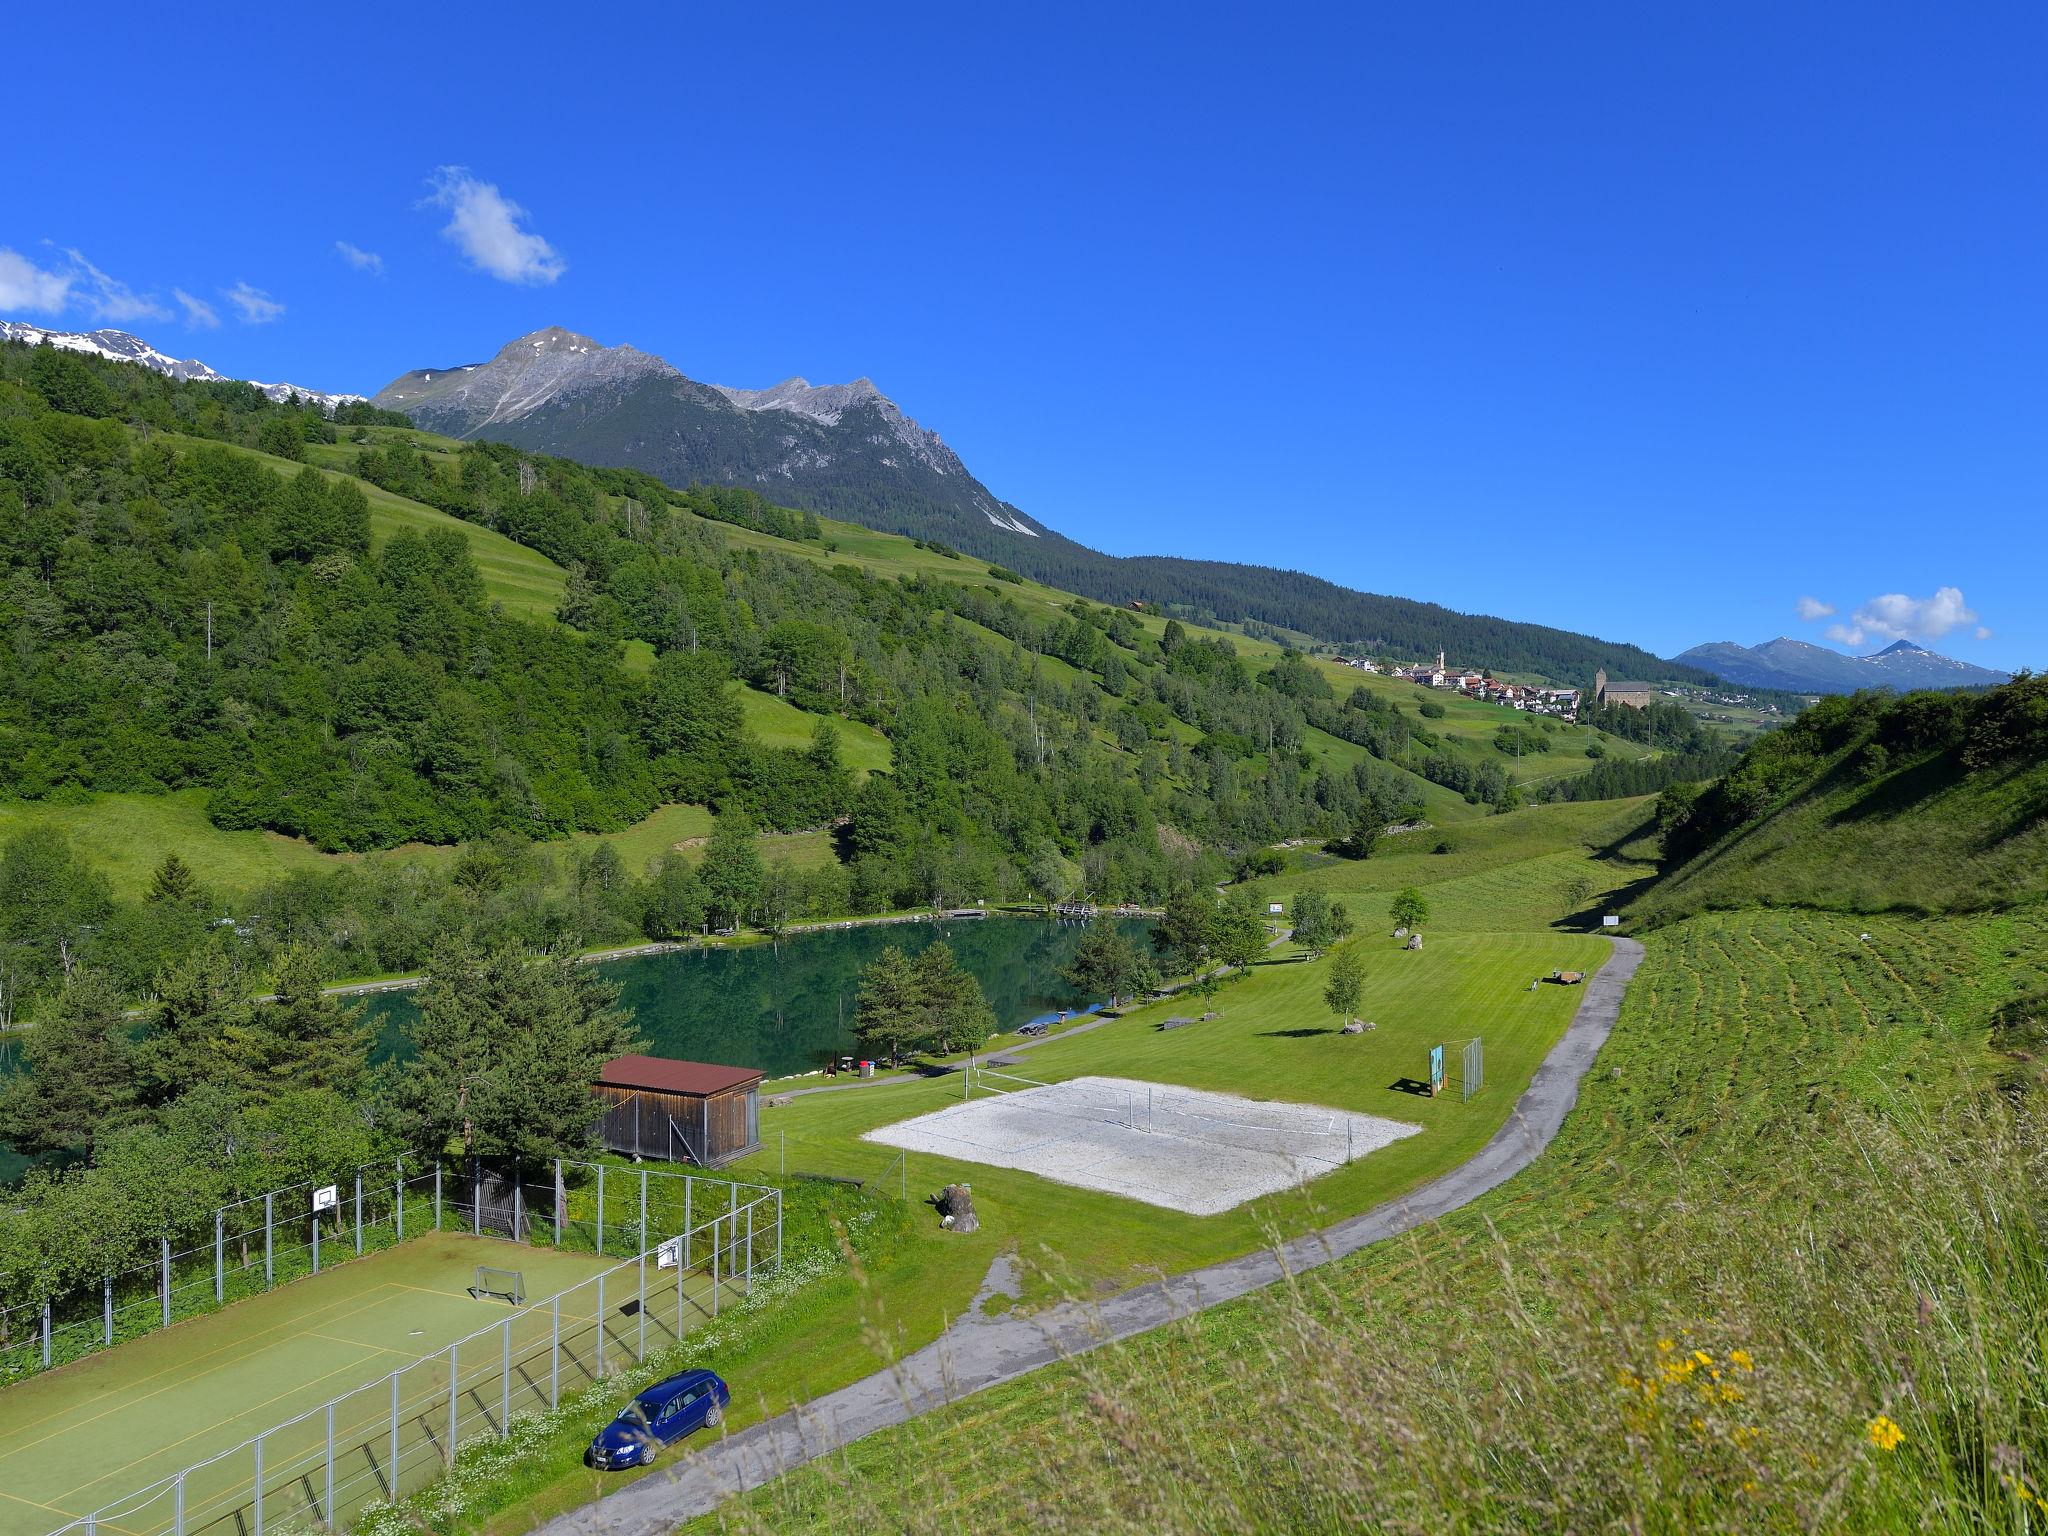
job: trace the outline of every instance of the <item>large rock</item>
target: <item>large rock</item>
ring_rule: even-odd
[[[957,1233],[971,1233],[978,1230],[979,1223],[974,1209],[970,1186],[965,1184],[951,1184],[942,1189],[933,1199],[933,1203],[940,1213],[942,1227]]]

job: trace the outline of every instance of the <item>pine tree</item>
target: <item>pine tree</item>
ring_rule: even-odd
[[[1091,924],[1067,967],[1060,973],[1063,980],[1083,994],[1105,997],[1111,1008],[1157,981],[1156,970],[1112,924]]]
[[[249,997],[246,979],[230,952],[211,944],[170,969],[158,982],[159,1002],[156,1018],[137,1049],[138,1077],[143,1101],[154,1106],[166,1105],[196,1087],[235,1079],[236,1057],[227,1042],[246,1036],[256,1004]]]
[[[195,899],[199,894],[198,882],[194,873],[176,851],[167,854],[154,873],[148,893],[148,900],[182,902]]]
[[[886,1055],[891,1062],[899,1058],[906,1047],[919,1049],[923,1025],[918,1006],[918,975],[900,947],[889,945],[860,973],[855,1010],[854,1032],[863,1049],[875,1057]]]
[[[455,1140],[465,1155],[504,1156],[529,1163],[589,1147],[596,1125],[590,1092],[606,1062],[640,1047],[629,1014],[614,1007],[618,989],[566,954],[530,960],[515,942],[484,950],[461,938],[437,950],[413,1030],[414,1055],[398,1078],[394,1097],[401,1134],[424,1156],[438,1156]]]
[[[21,1047],[24,1070],[14,1076],[0,1095],[0,1131],[19,1152],[35,1154],[97,1144],[134,1118],[137,1087],[134,1043],[119,989],[104,973],[83,966],[76,970]]]
[[[351,1096],[362,1084],[372,1041],[360,1004],[347,1004],[323,993],[317,955],[309,946],[293,945],[284,950],[276,969],[274,1002],[251,1010],[240,1026],[228,1032],[223,1043],[234,1064],[237,1080],[250,1096],[259,1101],[297,1090],[324,1089]]]
[[[949,945],[937,941],[921,953],[914,963],[918,1010],[923,1022],[922,1041],[924,1048],[939,1055],[978,1047],[996,1032],[997,1021],[978,979],[958,965]]]
[[[736,926],[756,902],[764,876],[762,861],[755,845],[753,824],[743,812],[729,809],[716,819],[699,873],[710,918],[720,926]]]

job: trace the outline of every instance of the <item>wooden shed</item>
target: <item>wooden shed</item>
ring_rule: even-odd
[[[615,1152],[716,1168],[759,1149],[759,1087],[764,1075],[758,1070],[629,1054],[606,1063],[594,1092],[603,1104],[599,1130],[605,1148]]]

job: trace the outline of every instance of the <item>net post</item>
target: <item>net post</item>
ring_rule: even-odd
[[[437,1232],[441,1229],[443,1212],[443,1170],[441,1161],[437,1158],[434,1169],[434,1227]]]
[[[400,1414],[400,1372],[394,1371],[391,1377],[391,1402],[388,1431],[387,1501],[395,1503],[399,1496],[399,1463],[400,1453],[399,1436]]]
[[[473,1235],[481,1236],[481,1158],[472,1158],[472,1201]]]
[[[682,1264],[685,1269],[690,1268],[692,1235],[694,1176],[685,1174],[685,1213],[683,1241],[684,1247]]]
[[[565,1190],[562,1159],[558,1157],[554,1161],[554,1244],[558,1248],[562,1246],[565,1217]]]
[[[596,1251],[601,1256],[604,1252],[605,1165],[600,1162],[597,1166],[598,1173],[596,1219]]]
[[[224,1209],[217,1208],[215,1214],[214,1237],[214,1290],[217,1304],[224,1304]]]
[[[605,1277],[601,1272],[596,1278],[597,1302],[595,1313],[596,1330],[595,1351],[595,1372],[597,1379],[602,1380],[604,1375],[604,1351]]]
[[[499,1425],[499,1438],[504,1440],[509,1434],[511,1351],[511,1319],[508,1315],[502,1326],[501,1337],[501,1411]]]
[[[711,1304],[711,1314],[714,1319],[718,1316],[719,1298],[718,1294],[720,1227],[723,1217],[714,1217],[710,1275]]]
[[[324,1520],[331,1529],[338,1525],[334,1501],[334,1478],[333,1403],[330,1399],[325,1408],[324,1487]]]
[[[173,1536],[184,1536],[185,1472],[181,1470],[175,1477],[173,1499]]]
[[[317,1276],[320,1272],[320,1238],[321,1230],[318,1210],[312,1216],[312,1232],[311,1251],[312,1273]]]
[[[274,1226],[273,1209],[274,1192],[266,1192],[264,1198],[264,1225],[265,1289],[270,1289],[274,1284],[273,1241]]]
[[[161,1244],[161,1275],[160,1286],[162,1326],[167,1329],[170,1325],[171,1299],[171,1250],[168,1236],[162,1236],[160,1240]]]
[[[550,1379],[549,1390],[549,1406],[551,1411],[559,1406],[560,1323],[560,1299],[559,1293],[551,1299]]]
[[[52,1359],[52,1302],[46,1301],[43,1306],[41,1316],[41,1353],[42,1367],[46,1370],[50,1368]]]
[[[743,1290],[744,1294],[750,1295],[752,1282],[754,1221],[755,1204],[751,1201],[746,1208],[745,1265]]]
[[[676,1290],[676,1321],[675,1336],[679,1345],[683,1338],[685,1327],[685,1285],[688,1269],[680,1260],[676,1266],[677,1273]]]
[[[395,1167],[394,1174],[395,1240],[401,1243],[404,1239],[404,1178],[402,1166]]]
[[[526,1226],[523,1203],[523,1184],[521,1179],[519,1165],[515,1162],[513,1170],[513,1229],[511,1235],[513,1242],[521,1241]]]
[[[360,1256],[363,1251],[363,1230],[362,1223],[363,1201],[363,1180],[361,1171],[359,1167],[355,1176],[354,1199],[354,1246],[356,1255]]]
[[[447,1465],[452,1466],[455,1454],[458,1424],[459,1341],[451,1344],[449,1349],[450,1373],[447,1406],[447,1439],[444,1449],[444,1459]]]
[[[774,1260],[775,1272],[779,1275],[782,1265],[783,1205],[782,1190],[778,1187],[775,1191],[775,1255]]]
[[[636,1283],[638,1299],[638,1359],[644,1361],[646,1357],[646,1251],[648,1192],[648,1170],[644,1167],[640,1170],[639,1205],[639,1231],[636,1246],[639,1250],[636,1262]]]
[[[253,1536],[263,1536],[264,1526],[263,1459],[263,1435],[259,1434],[253,1441]]]
[[[103,1346],[111,1346],[113,1327],[112,1275],[103,1276]]]

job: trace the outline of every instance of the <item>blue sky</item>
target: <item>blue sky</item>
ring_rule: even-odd
[[[2039,600],[2048,480],[2048,207],[2039,190],[2048,137],[2042,8],[1740,5],[1284,8],[664,7],[639,14],[502,8],[470,25],[369,5],[170,27],[158,8],[113,8],[87,29],[44,7],[15,16],[8,89],[17,133],[0,214],[0,315],[80,328],[113,323],[237,374],[368,392],[407,368],[472,361],[549,322],[659,353],[694,377],[735,385],[871,376],[1002,495],[1070,535],[1115,553],[1172,552],[1295,566],[1353,585],[1629,639],[1670,655],[1698,641],[1795,635],[1869,651],[1906,632],[1991,666],[2048,663],[2048,604]]]

